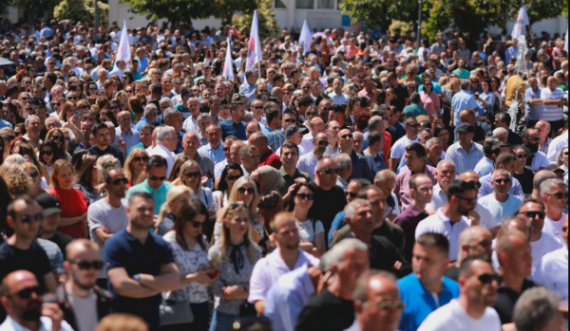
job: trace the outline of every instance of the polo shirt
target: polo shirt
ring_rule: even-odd
[[[464,90],[461,90],[453,96],[452,101],[452,105],[454,112],[454,124],[456,127],[463,122],[460,119],[460,111],[466,108],[473,109],[477,109],[477,104],[475,98],[471,94]]]
[[[174,110],[175,109],[179,112],[180,112],[183,118],[183,120],[185,120],[189,117],[191,116],[191,110],[190,112],[189,108],[185,107],[181,104],[177,104],[179,105],[174,106]]]
[[[541,99],[541,92],[542,90],[539,86],[535,92],[531,87],[527,87],[525,94],[525,100],[527,103],[528,108],[527,109],[527,117],[529,120],[536,121],[540,120],[543,113],[545,107],[544,103],[533,105],[529,104],[528,102],[533,99]]]
[[[147,180],[146,178],[143,182],[131,187],[127,192],[126,199],[129,200],[130,196],[135,193],[143,192],[148,193],[152,195],[155,203],[154,210],[155,215],[158,215],[160,213],[160,209],[163,204],[166,203],[166,195],[169,189],[174,186],[170,183],[165,181],[157,190],[153,190],[148,184]]]
[[[280,130],[276,130],[271,132],[267,134],[268,144],[268,146],[274,151],[276,151],[286,142],[284,132],[281,128]]]
[[[545,105],[544,108],[541,119],[551,122],[563,120],[564,119],[563,108],[557,105]],[[543,88],[541,91],[541,99],[545,100],[549,100],[560,99],[564,98],[564,92],[559,88],[555,88],[554,91],[549,88]]]
[[[142,125],[147,124],[151,124],[145,117],[141,117],[140,119],[134,127],[134,129],[140,132]]]
[[[174,262],[172,250],[169,244],[160,236],[150,233],[144,243],[142,243],[125,230],[121,230],[105,242],[104,249],[104,259],[107,272],[112,269],[117,268],[124,268],[130,278],[137,274],[148,274],[156,276],[160,275],[161,266]],[[110,281],[108,287],[114,297],[112,306],[115,313],[129,313],[140,317],[148,323],[152,329],[159,329],[160,323],[159,306],[162,300],[161,294],[145,298],[132,298],[119,295],[115,290]]]
[[[402,205],[402,210],[406,208],[412,201],[412,197],[410,191],[409,185],[410,179],[413,175],[411,170],[407,169],[397,175],[393,192],[399,197],[401,207]],[[426,165],[425,164],[423,173],[427,175],[431,180],[433,185],[437,185],[437,180],[436,176],[437,172],[436,168]]]
[[[427,316],[440,307],[449,303],[451,300],[459,297],[459,284],[455,281],[446,277],[442,277],[443,286],[441,292],[436,294],[427,290],[414,273],[413,273],[397,281],[400,292],[401,300],[407,304],[402,314],[399,327],[401,330],[414,331],[418,329]],[[437,296],[437,303],[434,297]]]
[[[197,133],[200,131],[198,125],[198,114],[195,119],[193,116],[189,116],[184,120],[183,124],[183,128],[186,133],[190,132]]]
[[[245,131],[246,123],[242,121],[236,123],[230,118],[219,123],[222,133],[222,139],[225,140],[227,136],[231,135],[236,136],[240,140],[247,140]]]
[[[339,94],[341,95],[337,95],[335,94],[337,93],[333,92],[327,95],[331,98],[331,100],[334,105],[341,105],[347,103],[349,103],[348,102],[350,98],[349,96],[343,93]]]
[[[545,216],[545,219],[543,228],[543,232],[548,234],[555,238],[555,239],[564,245],[566,245],[566,242],[562,236],[562,228],[563,222],[565,215],[563,212],[562,215],[560,219],[558,220],[553,220],[547,216]]]
[[[255,303],[257,301],[265,301],[266,299],[267,293],[272,285],[283,275],[300,268],[308,264],[315,266],[319,266],[320,260],[305,252],[299,249],[299,256],[292,270],[287,266],[280,255],[280,249],[278,248],[274,250],[274,251],[258,261],[255,265],[251,275],[248,301],[251,303]]]
[[[547,158],[545,154],[541,152],[536,152],[533,157],[532,162],[530,167],[526,166],[528,168],[532,171],[535,172],[539,171],[542,168],[546,168],[550,163]]]
[[[142,142],[139,143],[133,146],[129,149],[128,148],[127,155],[127,156],[130,155],[131,151],[136,148],[140,148],[146,150],[146,146],[145,148]]]
[[[559,297],[562,302],[568,300],[568,249],[565,245],[564,247],[549,253],[543,256],[539,263],[533,278],[536,282],[541,284],[552,291],[558,294]]]
[[[308,183],[312,180],[308,173],[301,171],[300,170],[296,168],[295,173],[291,176],[285,172],[284,168],[280,167],[279,171],[281,175],[281,179],[278,185],[278,189],[282,196],[284,196],[287,192],[290,186],[294,184],[295,183],[295,179],[300,178],[304,178]]]
[[[208,157],[216,164],[225,160],[224,150],[223,152],[224,145],[221,142],[219,146],[216,150],[213,148],[209,142],[208,144],[203,146],[198,149],[198,153],[204,155]]]
[[[109,144],[105,150],[98,149],[97,145],[94,146],[88,149],[88,152],[92,155],[102,156],[108,154],[112,155],[120,161],[121,165],[124,165],[125,158],[124,157],[123,152],[117,148]]]
[[[520,206],[523,200],[511,194],[505,202],[499,202],[495,197],[493,193],[478,199],[478,203],[484,206],[489,209],[495,218],[501,222],[507,217],[513,216],[517,213]]]
[[[494,189],[492,185],[492,178],[494,171],[487,175],[480,178],[481,187],[478,193],[478,199],[479,199],[494,192]],[[509,193],[515,196],[524,201],[525,199],[524,193],[522,187],[520,183],[517,179],[513,177],[512,180],[512,185]]]
[[[115,139],[114,144],[118,144],[119,139],[123,140],[125,142],[126,146],[126,150],[128,150],[140,142],[140,136],[139,131],[136,130],[132,128],[129,128],[129,130],[126,134],[122,131],[121,127],[117,127],[115,130]]]
[[[545,232],[541,232],[541,236],[539,240],[530,242],[531,248],[532,266],[532,270],[530,279],[535,281],[535,275],[536,271],[540,266],[541,261],[542,257],[549,253],[557,250],[564,247],[565,248],[564,244],[558,241],[552,236]]]
[[[405,107],[403,111],[403,112],[406,116],[406,118],[412,117],[416,118],[417,116],[424,115],[428,116],[427,110],[423,107],[417,103],[411,103],[411,104]]]
[[[404,257],[409,261],[412,261],[413,252],[413,248],[415,241],[415,232],[417,227],[420,222],[429,216],[428,212],[423,211],[419,211],[415,205],[411,204],[405,209],[395,218],[393,222],[397,225],[403,230],[404,238],[405,243],[403,253]]]
[[[456,174],[458,175],[465,171],[470,170],[474,170],[475,166],[480,160],[484,158],[483,148],[479,143],[472,142],[471,148],[467,151],[461,147],[460,143],[458,141],[447,148],[445,159],[450,160],[454,162],[456,166]]]
[[[494,306],[494,308],[497,312],[500,318],[502,324],[507,324],[513,322],[512,318],[515,304],[523,292],[538,285],[528,279],[524,279],[521,293],[516,292],[510,288],[503,286],[499,286],[497,289],[497,297]]]
[[[422,234],[430,232],[442,234],[449,240],[449,257],[451,261],[456,261],[459,247],[459,237],[461,232],[465,229],[470,226],[470,222],[468,218],[463,215],[458,222],[452,224],[451,220],[444,215],[441,207],[436,213],[428,217],[418,224],[415,235],[416,241]]]
[[[303,155],[299,158],[297,165],[297,169],[309,175],[311,179],[313,179],[315,171],[316,165],[318,161],[317,157],[311,152]]]
[[[405,134],[401,139],[398,139],[392,146],[390,153],[390,158],[397,159],[402,159],[404,156],[405,152],[405,148],[410,144],[419,142],[418,138],[412,139],[414,140],[409,139]]]

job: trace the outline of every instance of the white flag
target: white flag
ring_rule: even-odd
[[[516,22],[513,28],[513,30],[511,36],[513,40],[518,39],[522,33],[523,30],[525,26],[529,24],[529,20],[528,18],[526,6],[522,6],[518,14]]]
[[[126,64],[126,69],[124,70],[129,70],[131,59],[131,54],[129,42],[128,37],[128,32],[127,28],[126,21],[124,21],[123,29],[121,33],[121,36],[118,50],[116,54],[115,61],[120,60],[124,60]]]
[[[260,42],[259,38],[258,21],[257,11],[255,9],[250,33],[250,37],[248,45],[248,54],[246,66],[246,70],[254,70],[256,64],[262,60],[262,54]]]
[[[231,56],[231,34],[230,34],[227,39],[227,47],[226,56],[223,69],[223,77],[227,80],[233,80],[234,76],[233,68],[233,64]]]
[[[304,55],[309,52],[310,52],[310,46],[313,39],[312,34],[310,30],[306,21],[305,19],[299,39],[298,44],[299,48],[301,45],[303,48],[303,55]]]

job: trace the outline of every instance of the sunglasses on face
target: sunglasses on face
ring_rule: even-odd
[[[244,203],[234,203],[229,206],[233,209],[239,208],[238,207],[242,206],[246,208],[248,208],[248,205]]]
[[[498,275],[494,274],[483,274],[478,276],[478,280],[483,284],[488,284],[495,280],[495,281],[500,282],[500,278]]]
[[[22,289],[15,293],[19,298],[24,299],[29,299],[32,295],[34,293],[38,296],[42,296],[44,292],[42,288],[38,285],[39,286],[30,287]],[[12,296],[13,294],[12,295],[8,295],[8,297]]]
[[[528,218],[533,219],[534,219],[537,215],[539,219],[544,219],[545,217],[545,212],[539,211],[528,211],[530,212],[526,212],[522,213],[525,214]]]
[[[471,199],[459,196],[456,196],[457,199],[458,197],[458,199],[467,201],[469,205],[475,205],[477,201],[477,198]]]
[[[297,121],[294,119],[287,119],[283,121],[286,123],[294,123]]]
[[[112,183],[112,184],[116,186],[122,184],[126,184],[128,183],[128,179],[126,178],[116,178],[110,182]]]
[[[73,264],[77,265],[80,270],[88,270],[92,268],[96,270],[100,270],[104,267],[104,262],[99,260],[95,260],[97,261],[90,261],[92,262],[86,261],[70,261],[71,264]]]
[[[149,158],[149,157],[144,156],[140,157],[142,156],[136,156],[138,157],[134,157],[133,160],[135,162],[141,162],[141,161],[145,163],[148,162]]]
[[[114,110],[112,109],[119,109],[119,107],[117,106],[112,106],[108,109]]]
[[[96,91],[99,89],[95,88],[89,88],[90,91]]]
[[[51,140],[58,141],[62,141],[63,139],[63,137],[61,136],[55,136],[55,135],[51,137],[53,139]]]
[[[228,181],[234,181],[240,178],[242,176],[227,176],[226,179]]]
[[[316,112],[312,111],[308,112],[305,114],[308,116],[315,116],[318,114]]]
[[[470,181],[466,183],[471,183],[478,189],[480,189],[482,185],[479,181]]]
[[[507,184],[511,182],[511,179],[506,178],[504,179],[495,179],[494,182],[500,185],[504,183]]]
[[[347,195],[351,197],[351,198],[355,198],[359,195],[358,194],[357,192],[347,192]]]
[[[132,93],[134,91],[132,90],[124,90],[128,93]]]
[[[21,100],[27,101],[31,98],[28,97],[22,97]]]
[[[22,223],[30,223],[33,221],[39,222],[43,220],[43,215],[42,213],[38,213],[34,215],[22,215],[21,218]]]
[[[347,135],[342,135],[341,138],[346,139],[352,139],[353,137],[353,135],[351,134],[345,134]]]
[[[194,228],[198,228],[203,226],[204,224],[204,222],[200,222],[191,220],[188,220],[192,225]]]
[[[407,124],[405,125],[413,128],[419,128],[420,126],[420,124],[416,123],[414,124]]]
[[[53,151],[51,150],[42,150],[40,154],[45,155],[51,156],[53,153]]]
[[[305,86],[301,88],[304,89],[302,90],[309,89],[311,88],[307,86]]]
[[[529,156],[526,154],[519,154],[515,156],[519,159],[527,158]]]
[[[56,103],[53,105],[60,106],[61,106],[61,103]]]
[[[166,178],[166,176],[160,177],[155,176],[151,175],[149,175],[149,180],[156,181],[164,181]]]
[[[263,109],[263,106],[254,106],[251,108],[256,109]]]
[[[564,192],[556,192],[558,193],[551,194],[549,195],[553,196],[558,199],[563,199],[563,198],[567,199],[568,195],[568,193]]]
[[[334,173],[337,174],[339,173],[339,169],[337,168],[333,169],[329,168],[325,169],[323,169],[323,173],[326,173],[324,174],[330,175]]]
[[[191,173],[186,173],[182,176],[189,177],[193,177],[198,178],[200,177],[200,173],[198,172],[189,172]]]
[[[239,189],[238,187],[238,192],[242,193],[240,194],[245,194],[246,191],[249,194],[253,195],[255,192],[254,188],[250,188],[240,187]]]
[[[79,98],[77,97],[68,97],[68,100],[76,100]]]
[[[329,142],[327,141],[319,141],[318,144],[320,146],[329,146]]]
[[[302,200],[308,199],[306,200],[310,201],[314,200],[314,195],[312,194],[306,194],[300,193],[302,194],[297,194],[297,197]]]

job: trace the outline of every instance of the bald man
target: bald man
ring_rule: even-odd
[[[43,291],[40,286],[33,273],[25,270],[18,270],[8,274],[3,280],[1,286],[1,294],[0,301],[8,316],[0,326],[0,330],[49,330],[72,331],[73,329],[68,323],[63,320],[64,315],[57,303],[44,303],[42,297]]]

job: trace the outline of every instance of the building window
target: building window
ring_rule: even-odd
[[[314,9],[314,0],[296,0],[296,8],[299,9]]]
[[[318,9],[335,9],[335,0],[318,0]]]
[[[275,2],[274,7],[277,8],[286,8],[286,7],[282,0],[275,0]]]

